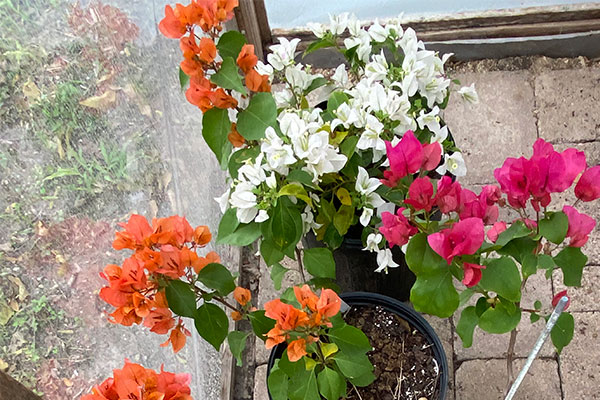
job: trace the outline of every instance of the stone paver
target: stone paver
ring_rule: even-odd
[[[600,335],[600,312],[593,313],[574,313],[575,323],[575,333],[573,341],[564,349],[560,357],[560,368],[562,377],[564,396],[565,400],[578,399],[587,400],[600,399],[600,346],[598,346]]]
[[[456,371],[456,400],[499,400],[504,399],[507,382],[506,360],[473,360],[463,362]],[[541,360],[537,359],[533,364],[523,381],[514,399],[523,400],[527,399],[534,400],[561,400],[561,394],[557,362],[553,360]],[[513,368],[515,376],[524,363],[524,358],[514,361]],[[570,400],[582,399],[586,397],[565,397]]]
[[[458,145],[462,149],[468,170],[467,176],[460,178],[461,183],[494,183],[493,170],[501,166],[507,155],[518,157],[522,155],[531,156],[532,146],[537,137],[534,109],[533,89],[530,83],[531,75],[527,72],[495,72],[463,73],[456,76],[464,86],[474,83],[480,98],[479,104],[474,105],[464,102],[454,93],[444,114],[444,118]]]
[[[600,69],[596,68],[582,68],[584,69],[545,71],[535,78],[535,93],[538,110],[540,136],[552,142],[572,142],[596,140],[600,139]]]
[[[256,368],[254,378],[254,395],[253,400],[269,400],[267,385],[266,381],[267,365],[261,365]]]

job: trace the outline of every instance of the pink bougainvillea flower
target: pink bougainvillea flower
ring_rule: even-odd
[[[380,232],[384,235],[390,247],[397,245],[402,246],[408,242],[410,237],[417,233],[417,228],[411,225],[407,218],[402,213],[405,209],[400,207],[395,215],[389,212],[382,213],[382,218],[383,226],[379,227]]]
[[[464,263],[463,267],[464,269],[464,277],[462,283],[469,288],[474,286],[478,284],[481,279],[482,275],[481,270],[487,268],[481,265],[470,263]]]
[[[495,223],[492,227],[487,233],[487,237],[488,237],[490,241],[495,243],[498,238],[499,235],[507,229],[507,225],[505,221],[500,221]]]
[[[404,135],[400,141],[396,146],[392,146],[391,142],[386,141],[386,150],[390,165],[390,169],[384,172],[384,178],[381,182],[390,187],[395,187],[399,180],[408,175],[417,172],[423,163],[423,148],[421,143],[415,136],[413,132],[409,130]]]
[[[480,248],[484,240],[484,225],[482,219],[473,217],[465,219],[455,224],[450,228],[441,231],[428,236],[428,243],[433,250],[447,261],[448,265],[452,262],[453,258],[457,256],[473,254]]]
[[[567,296],[568,299],[564,309],[565,310],[569,307],[570,303],[570,298],[567,294],[567,290],[564,290],[559,292],[553,297],[552,302],[552,307],[556,307],[563,296]]]
[[[487,204],[491,206],[492,205],[497,204],[501,197],[501,192],[499,187],[495,185],[487,185],[485,186],[484,186],[480,194],[480,198],[481,198],[486,201]]]
[[[461,198],[459,212],[460,220],[473,217],[482,219],[485,225],[492,225],[497,221],[499,213],[498,207],[492,202],[493,197],[489,190],[481,192],[479,196],[467,189],[463,189],[461,192]]]
[[[435,202],[433,195],[434,190],[431,181],[428,177],[416,178],[409,187],[408,198],[404,201],[405,203],[413,206],[415,210],[424,210],[430,212]]]
[[[588,240],[590,232],[594,229],[596,222],[594,219],[587,215],[579,212],[573,207],[565,205],[562,211],[567,215],[569,224],[567,234],[566,236],[570,238],[569,247],[582,247]]]
[[[422,145],[423,152],[423,161],[421,169],[426,171],[430,171],[438,167],[440,163],[442,151],[442,146],[437,142],[427,144]]]
[[[494,176],[500,185],[503,192],[507,194],[508,200],[510,205],[516,208],[524,208],[529,198],[528,183],[525,173],[525,164],[527,160],[523,157],[518,159],[514,158],[507,158],[501,168],[495,169]]]
[[[592,201],[600,198],[600,165],[593,167],[588,169],[583,173],[575,187],[575,194],[577,197],[579,199],[586,202]]]
[[[441,212],[446,214],[458,210],[460,206],[461,194],[462,189],[460,184],[457,182],[452,182],[452,178],[448,176],[444,176],[438,181],[437,188],[437,193],[435,198],[435,202]]]

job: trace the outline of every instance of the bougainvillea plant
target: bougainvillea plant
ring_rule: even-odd
[[[162,370],[158,373],[153,370],[144,368],[143,366],[125,360],[125,366],[121,369],[115,369],[113,372],[113,377],[107,379],[100,384],[93,387],[91,393],[81,397],[81,400],[119,400],[123,399],[156,400],[192,400],[189,386],[191,379],[190,374],[175,374]]]
[[[253,306],[251,291],[235,285],[235,279],[226,267],[219,263],[219,256],[212,251],[202,255],[197,254],[211,241],[211,234],[206,226],[192,227],[184,217],[177,216],[155,219],[150,224],[143,216],[133,214],[116,234],[113,244],[114,249],[131,249],[133,253],[121,266],[109,264],[101,275],[108,285],[100,290],[100,297],[116,308],[108,317],[111,322],[127,326],[144,323],[154,333],[170,335],[162,346],[171,345],[176,353],[183,348],[190,333],[184,326],[183,317],[191,318],[198,333],[218,351],[225,340],[240,366],[242,352],[251,333],[230,328],[230,321],[222,306],[228,309],[233,320],[248,319],[254,332],[263,341],[268,349],[285,342],[289,346],[272,371],[269,385],[276,399],[304,392],[336,399],[345,395],[348,383],[358,386],[368,385],[373,379],[372,366],[365,353],[371,349],[368,339],[360,330],[344,323],[340,313],[341,300],[332,289],[322,289],[319,296],[307,285],[290,288],[294,295],[267,302],[261,310]]]

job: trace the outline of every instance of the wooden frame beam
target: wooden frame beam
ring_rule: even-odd
[[[417,32],[419,39],[429,42],[440,41],[532,37],[600,31],[600,3],[587,3],[583,4],[560,6],[538,7],[463,13],[430,17],[425,17],[412,20],[406,18],[401,21],[404,28],[411,27]],[[296,29],[288,30],[276,29],[272,31],[272,36],[295,37],[301,38],[302,42],[298,49],[304,49],[307,42],[317,39],[308,29]]]
[[[255,45],[255,52],[260,59],[264,61],[265,55],[265,49],[266,45],[272,42],[271,31],[268,21],[264,0],[240,0],[238,8],[235,9],[235,15],[239,30],[245,34],[249,43]]]
[[[41,400],[41,398],[36,395],[31,391],[15,380],[4,372],[0,371],[0,400]]]

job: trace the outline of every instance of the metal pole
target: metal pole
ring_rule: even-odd
[[[559,301],[548,321],[545,328],[540,335],[533,349],[527,359],[525,364],[514,382],[510,390],[504,400],[512,400],[516,392],[523,380],[535,358],[536,358],[544,343],[546,341],[558,318],[563,311],[568,301],[568,296],[563,296]]]

